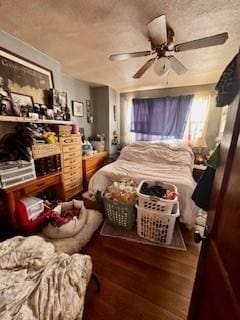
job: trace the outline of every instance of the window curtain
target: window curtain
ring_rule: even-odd
[[[205,141],[206,139],[207,127],[208,123],[209,113],[210,100],[211,96],[207,94],[208,95],[198,95],[194,96],[194,97],[190,112],[189,117],[184,135],[184,141],[188,144],[192,146],[194,146],[198,140]]]
[[[169,139],[181,139],[183,138],[187,122],[193,99],[193,95],[188,95],[186,96],[165,97],[149,99],[133,99],[133,103],[130,132],[135,132],[137,141],[149,141]]]

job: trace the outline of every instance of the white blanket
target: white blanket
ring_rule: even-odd
[[[194,224],[198,210],[198,208],[191,199],[192,194],[196,184],[192,176],[192,172],[194,160],[192,151],[187,145],[172,146],[162,143],[136,143],[123,148],[123,149],[118,160],[100,169],[91,179],[89,183],[89,194],[93,197],[97,190],[103,191],[113,182],[121,179],[127,177],[133,178],[137,184],[142,180],[154,180],[168,182],[176,185],[180,195],[179,199],[181,216],[180,219],[188,228],[192,228]]]
[[[71,256],[64,254],[57,254],[52,244],[46,242],[38,236],[24,237],[18,236],[0,243],[0,319],[5,320],[78,320],[82,319],[84,300],[86,289],[92,270],[92,262],[89,256],[77,254]]]

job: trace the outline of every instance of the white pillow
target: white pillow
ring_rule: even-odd
[[[58,206],[54,208],[54,211],[60,215],[62,211],[68,210],[73,208],[82,210],[79,216],[79,218],[75,217],[67,223],[59,227],[55,226],[54,226],[50,223],[46,226],[42,230],[45,236],[49,238],[54,239],[68,238],[73,236],[77,234],[82,228],[85,224],[86,223],[87,215],[88,214],[86,209],[84,206],[83,201],[79,201],[74,199],[74,200],[67,202],[60,203]]]

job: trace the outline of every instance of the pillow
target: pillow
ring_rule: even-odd
[[[50,223],[46,226],[43,228],[43,232],[46,237],[53,239],[69,238],[75,235],[82,229],[86,222],[87,216],[87,211],[85,207],[84,206],[83,201],[79,201],[74,199],[74,200],[67,202],[60,203],[57,207],[54,208],[54,212],[58,213],[60,215],[62,211],[68,210],[73,208],[77,209],[81,209],[81,212],[78,218],[76,217],[75,217],[71,220],[65,224],[59,227],[55,226],[54,226]]]

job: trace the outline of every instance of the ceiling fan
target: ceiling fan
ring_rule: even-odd
[[[133,76],[133,78],[138,79],[155,63],[154,68],[156,73],[161,76],[166,73],[171,69],[175,71],[179,76],[187,72],[187,68],[174,56],[171,54],[166,54],[169,52],[175,52],[175,53],[184,51],[213,46],[224,44],[228,37],[228,32],[221,33],[216,35],[195,40],[179,44],[174,45],[174,32],[171,27],[167,23],[165,15],[161,15],[151,21],[147,24],[149,36],[149,40],[151,43],[151,50],[145,51],[117,54],[112,55],[108,58],[113,61],[118,60],[125,60],[129,58],[147,56],[154,55],[154,57],[148,60]]]

